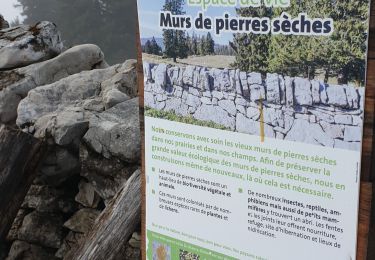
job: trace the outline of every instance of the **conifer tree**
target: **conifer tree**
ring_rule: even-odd
[[[173,58],[173,61],[176,62],[178,58],[186,58],[188,55],[188,48],[186,36],[184,31],[178,30],[164,30],[163,34],[164,44],[165,49],[164,54],[166,57]],[[169,11],[175,15],[180,15],[185,14],[184,9],[183,11],[184,0],[166,0],[164,6],[163,11]]]

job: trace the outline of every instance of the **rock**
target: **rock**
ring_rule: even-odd
[[[132,235],[131,239],[129,241],[129,245],[133,247],[134,248],[141,248],[142,239],[140,234],[136,232],[135,231]]]
[[[140,158],[140,147],[139,112],[139,101],[137,97],[128,101],[121,103],[90,119],[88,130],[83,138],[84,142],[92,148],[96,152],[103,155],[105,158],[109,159],[113,157],[117,157],[126,162],[138,162]]]
[[[18,259],[27,260],[56,260],[59,259],[55,257],[53,253],[53,249],[44,248],[40,246],[32,244],[22,241],[15,241],[12,245],[8,256],[5,260],[20,260]]]
[[[133,166],[125,163],[115,157],[109,159],[103,158],[103,156],[97,153],[89,147],[84,143],[82,143],[80,149],[81,171],[81,176],[88,180],[100,197],[106,201],[107,201],[113,198],[117,192],[124,184],[131,175],[138,167],[137,165]]]
[[[6,239],[8,242],[17,240],[18,238],[18,233],[21,226],[24,218],[28,213],[28,211],[23,209],[19,209],[19,210],[17,213],[17,215],[7,236]]]
[[[294,79],[290,77],[285,77],[285,81],[286,97],[286,105],[289,106],[293,106],[294,104]]]
[[[228,100],[219,100],[218,102],[218,106],[222,108],[230,114],[230,115],[235,116],[237,111],[234,101]]]
[[[19,240],[27,241],[41,245],[46,247],[55,248],[60,248],[63,236],[63,232],[62,228],[63,224],[63,220],[61,215],[52,214],[48,213],[42,213],[35,211],[25,216],[21,227],[19,231],[18,236]]]
[[[167,83],[167,65],[162,63],[163,64],[159,64],[156,68],[153,75],[154,77],[154,81],[156,85],[161,86],[165,86]]]
[[[121,65],[116,65],[108,68],[82,72],[65,78],[54,83],[37,88],[29,92],[28,96],[18,105],[18,113],[17,124],[22,128],[33,125],[35,130],[34,136],[38,138],[52,137],[55,144],[66,146],[79,141],[89,128],[89,124],[90,120],[98,111],[101,112],[101,107],[109,108],[115,104],[121,107],[122,100],[127,100],[131,97],[137,95],[135,69],[135,61],[128,61]],[[96,102],[96,109],[88,108],[88,101],[92,101]],[[109,98],[114,92],[119,93],[120,98],[116,100]],[[45,106],[39,106],[42,102]],[[113,109],[112,112],[119,109]]]
[[[18,107],[18,113],[17,124],[21,127],[25,124],[33,124],[42,117],[48,115],[53,119],[55,117],[56,113],[68,107],[76,107],[82,105],[83,101],[97,96],[101,91],[101,83],[110,77],[115,75],[118,66],[114,66],[106,69],[86,71],[64,78],[54,83],[36,88],[29,92],[26,98],[21,101]],[[43,107],[39,105],[43,103]]]
[[[152,80],[151,65],[151,64],[145,61],[143,61],[143,71],[145,80],[148,81]]]
[[[352,86],[347,86],[343,88],[345,88],[345,92],[347,96],[348,103],[350,108],[354,109],[358,109],[359,107],[359,95],[356,88]]]
[[[54,147],[51,147],[45,160],[41,166],[39,175],[36,182],[39,184],[44,185],[58,186],[72,176],[79,173],[80,165],[79,160],[75,154],[68,150],[55,145]]]
[[[64,223],[64,227],[65,227],[74,232],[86,234],[91,230],[97,218],[100,214],[100,211],[93,209],[89,209],[85,208],[78,211],[67,221]]]
[[[356,151],[361,151],[362,147],[360,142],[347,142],[337,139],[335,141],[334,148],[338,149],[342,149]]]
[[[267,87],[267,102],[275,104],[280,104],[281,99],[280,84],[279,80],[279,76],[280,75],[267,73],[266,85]]]
[[[81,181],[79,184],[79,193],[75,196],[75,200],[82,205],[86,207],[92,208],[96,208],[98,205],[100,199],[94,188],[91,184],[84,181]]]
[[[262,85],[263,82],[262,79],[261,73],[252,72],[247,74],[247,83],[250,85],[256,84],[258,85]]]
[[[344,141],[349,142],[360,142],[362,137],[362,127],[360,126],[345,126],[344,135]]]
[[[322,127],[325,133],[329,136],[334,139],[339,138],[341,139],[344,138],[344,126],[340,125],[330,124],[324,121],[321,121],[320,124]]]
[[[231,129],[234,130],[235,128],[235,118],[229,115],[225,110],[218,106],[207,105],[203,105],[199,107],[197,111],[193,115],[196,119],[209,122],[213,122]]]
[[[351,124],[353,123],[353,119],[351,115],[335,115],[334,118],[336,124],[352,125]]]
[[[50,59],[60,54],[63,48],[63,44],[60,37],[60,34],[57,30],[56,25],[50,22],[40,22],[32,26],[22,25],[7,29],[0,30],[0,69],[6,69],[15,68]]]
[[[285,105],[286,103],[286,83],[284,77],[281,75],[279,75],[280,92],[280,100],[281,98],[280,104]]]
[[[341,107],[345,108],[348,107],[348,102],[345,90],[346,89],[342,86],[338,86],[330,85],[330,86],[326,88],[327,95],[328,99],[328,104],[335,106]]]
[[[231,91],[232,89],[231,85],[231,81],[229,73],[229,70],[227,69],[219,70],[221,69],[212,69],[211,71],[213,79],[213,89],[219,91]]]
[[[166,101],[165,105],[164,110],[174,112],[178,115],[185,116],[189,115],[188,111],[188,107],[185,102],[184,102],[180,99],[170,99]],[[186,93],[185,90],[184,93]]]
[[[26,97],[29,91],[35,88],[35,87],[50,84],[70,75],[86,70],[91,70],[94,65],[103,62],[104,55],[98,47],[94,45],[81,45],[70,49],[53,59],[49,60],[22,68],[9,71],[0,71],[0,84],[3,88],[0,88],[0,122],[5,123],[9,123],[15,120],[17,116],[17,107],[21,99]]]
[[[311,106],[313,102],[313,100],[311,90],[311,83],[309,80],[297,77],[294,81],[294,86],[295,84],[294,90],[295,100],[296,104],[303,106]]]
[[[0,30],[9,28],[9,24],[0,13]]]
[[[260,109],[258,108],[252,107],[248,107],[247,110],[247,117],[254,120],[259,120],[260,116]],[[240,118],[237,118],[237,122],[239,119]]]
[[[236,127],[236,131],[242,133],[250,134],[255,135],[259,135],[260,131],[260,124],[254,120],[246,118],[245,116],[240,113],[238,115],[237,113]]]
[[[327,147],[333,147],[334,143],[333,139],[326,134],[321,127],[317,124],[311,124],[307,121],[302,119],[296,119],[290,131],[286,134],[285,140],[292,141],[302,142],[303,143],[319,145]]]
[[[21,208],[30,209],[35,209],[39,212],[52,212],[72,213],[77,207],[75,203],[72,199],[74,195],[70,191],[69,189],[59,189],[48,186],[40,185],[32,185],[26,196]]]
[[[195,66],[187,66],[183,72],[182,80],[184,85],[193,86],[193,80],[195,68]]]
[[[258,101],[262,99],[262,100],[266,99],[265,87],[262,85],[252,84],[254,85],[250,85],[249,89],[250,93],[250,100],[253,101]]]
[[[189,94],[187,98],[186,103],[188,105],[194,109],[194,111],[196,110],[198,106],[200,106],[202,102],[201,102],[200,98],[194,95],[190,94]]]
[[[77,249],[81,241],[85,236],[84,234],[70,231],[63,241],[62,245],[58,251],[56,252],[55,256],[59,258],[63,258],[71,251]]]
[[[321,101],[320,97],[321,83],[319,81],[313,80],[311,81],[312,89],[312,94],[313,104],[319,104]]]

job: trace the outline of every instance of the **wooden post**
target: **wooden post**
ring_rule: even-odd
[[[30,135],[18,130],[15,130],[5,126],[0,126],[0,243],[5,239],[21,205],[31,185],[37,174],[37,167],[44,156],[46,149],[43,141],[37,139]]]

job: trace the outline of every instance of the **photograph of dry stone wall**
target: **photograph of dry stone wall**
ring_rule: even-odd
[[[364,89],[349,85],[336,85],[326,84],[320,81],[297,77],[291,77],[268,73],[263,78],[261,73],[253,72],[248,73],[235,69],[220,69],[195,66],[177,66],[166,64],[156,64],[144,62],[145,88],[145,106],[153,109],[172,112],[179,116],[190,117],[201,121],[212,122],[233,131],[255,135],[260,135],[260,125],[264,122],[264,133],[266,137],[312,144],[329,147],[359,151],[361,147],[364,95]]]

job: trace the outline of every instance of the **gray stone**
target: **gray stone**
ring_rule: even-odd
[[[286,103],[286,83],[283,76],[281,75],[279,75],[280,92],[280,99],[281,99],[280,103],[283,105],[287,104]]]
[[[345,108],[348,107],[348,102],[345,90],[346,89],[342,86],[338,86],[330,85],[330,86],[326,88],[327,95],[328,99],[328,104],[335,106],[341,107]]]
[[[255,135],[259,135],[260,131],[260,123],[252,119],[250,119],[241,114],[237,114],[236,127],[236,131],[242,133],[250,134]]]
[[[313,100],[311,90],[311,83],[309,80],[297,77],[294,81],[295,88],[294,89],[295,100],[296,104],[304,106],[311,106],[313,102]]]
[[[182,102],[182,99],[169,99],[171,100],[167,100],[165,106],[164,110],[169,111],[175,112],[177,115],[186,116],[188,115],[188,106],[184,103],[186,102]]]
[[[258,101],[262,99],[263,101],[266,97],[265,91],[265,87],[263,85],[259,85],[255,84],[254,85],[250,85],[249,89],[250,91],[250,100],[253,101]]]
[[[311,82],[312,90],[312,94],[313,104],[319,104],[321,102],[320,95],[321,85],[322,85],[319,81],[315,80],[312,80]]]
[[[183,82],[183,84],[191,86],[193,86],[193,80],[194,76],[195,66],[187,66],[184,71],[183,74],[183,78],[182,76]]]
[[[351,124],[353,123],[353,119],[351,115],[342,115],[338,114],[340,115],[335,115],[334,118],[336,124],[352,125]]]
[[[334,148],[338,149],[342,149],[356,151],[361,151],[362,147],[360,142],[348,142],[337,139],[336,139],[334,144]]]
[[[330,124],[324,121],[321,121],[320,124],[322,127],[325,133],[330,136],[330,137],[334,139],[339,138],[341,139],[344,138],[344,126],[340,125]]]
[[[321,127],[317,124],[311,124],[307,121],[302,119],[296,119],[291,129],[286,136],[284,140],[301,142],[303,143],[319,145],[327,147],[333,147],[335,141],[325,133]]]
[[[79,160],[75,154],[73,154],[68,150],[58,146],[53,146],[55,147],[50,148],[49,152],[46,158],[43,162],[39,171],[39,175],[37,179],[39,184],[57,186],[65,181],[72,176],[79,173]]]
[[[154,108],[155,106],[155,102],[153,94],[150,92],[144,92],[144,103],[146,107],[149,107]]]
[[[29,65],[38,62],[50,59],[61,53],[63,46],[59,32],[58,32],[55,24],[43,21],[32,26],[22,25],[15,27],[1,30],[0,35],[0,69],[5,69],[21,67]]]
[[[247,74],[247,81],[248,85],[254,85],[252,84],[262,85],[263,83],[261,73],[252,72]]]
[[[138,98],[135,98],[128,101],[121,103],[102,113],[90,119],[89,124],[89,128],[83,138],[84,141],[98,153],[103,155],[106,158],[117,157],[125,161],[132,162],[138,162],[140,155],[140,143],[139,114],[138,109],[139,103]]]
[[[235,90],[231,88],[231,80],[229,74],[229,70],[227,69],[222,70],[216,69],[212,69],[212,74],[214,81],[214,85],[213,85],[215,90],[224,91],[228,91]]]
[[[223,108],[226,111],[231,115],[234,116],[236,115],[236,112],[237,110],[234,102],[230,100],[219,100],[218,103],[219,107]]]
[[[273,74],[267,73],[266,85],[267,87],[267,101],[270,103],[276,104],[280,104],[281,102],[281,95],[280,88],[279,75],[277,74]]]
[[[259,108],[249,107],[247,109],[247,114],[246,114],[248,118],[255,120],[259,120],[260,116],[260,110]]]
[[[158,65],[157,65],[153,75],[155,84],[159,86],[165,86],[167,82],[167,65],[165,64],[160,64]]]
[[[17,116],[17,107],[21,99],[26,97],[29,91],[38,86],[46,85],[57,81],[72,74],[78,73],[84,70],[91,70],[94,65],[103,62],[104,55],[98,47],[94,45],[80,45],[70,49],[53,59],[49,60],[22,68],[9,71],[0,71],[0,83],[3,87],[0,91],[0,122],[7,123],[14,121]]]
[[[77,195],[75,197],[75,201],[76,201],[82,205],[89,208],[95,208],[97,207],[100,200],[100,199],[94,188],[91,184],[87,182],[82,180],[79,184],[79,191]]]
[[[53,253],[54,250],[43,247],[23,241],[15,241],[12,245],[9,254],[5,260],[21,260],[19,259],[26,260],[57,260],[59,259],[55,257]]]
[[[347,97],[348,103],[350,108],[354,109],[358,109],[359,107],[359,95],[356,88],[353,86],[347,86],[346,85],[345,90]]]
[[[286,105],[291,106],[295,105],[294,104],[294,79],[290,77],[285,77],[285,81],[286,97]]]
[[[131,239],[129,241],[129,245],[133,247],[134,248],[141,248],[141,243],[142,241],[141,234],[140,234],[136,232],[135,231],[132,235]]]
[[[111,199],[115,196],[119,189],[121,189],[131,175],[138,167],[137,165],[130,165],[124,162],[118,158],[114,157],[110,159],[103,158],[102,154],[99,154],[92,149],[83,142],[80,147],[80,152],[81,170],[80,172],[81,176],[88,180],[98,194],[103,200],[107,201]],[[95,197],[94,199],[94,205],[95,203]]]
[[[362,127],[360,126],[345,126],[344,137],[344,141],[349,142],[360,142],[362,137]]]
[[[186,104],[192,107],[194,110],[195,111],[202,103],[200,98],[196,96],[189,94],[186,101]]]
[[[152,80],[151,65],[151,64],[145,61],[143,61],[143,69],[145,81],[149,81]]]
[[[63,229],[62,231],[63,220],[62,216],[50,213],[42,213],[35,211],[25,216],[21,227],[19,231],[18,236],[19,240],[27,241],[33,243],[43,246],[58,249],[61,245],[63,237]]]
[[[22,205],[22,208],[29,209],[35,209],[39,212],[47,212],[54,213],[52,212],[72,213],[77,207],[73,199],[72,199],[74,195],[71,193],[69,189],[58,189],[50,186],[44,185],[32,185],[29,190],[26,196]]]
[[[8,233],[6,239],[7,242],[12,242],[18,239],[18,233],[20,228],[21,228],[24,217],[28,214],[28,211],[26,210],[21,208],[17,213],[16,217],[13,222],[11,228]]]
[[[56,252],[55,256],[59,258],[63,258],[70,252],[78,248],[78,247],[82,240],[85,236],[83,233],[79,233],[70,231],[66,237],[64,239],[62,245],[58,251]]]
[[[235,118],[229,115],[225,110],[218,106],[202,105],[202,106],[198,108],[198,109],[193,116],[195,118],[199,120],[217,123],[217,124],[222,125],[233,130],[235,129]]]
[[[95,221],[98,217],[100,215],[100,211],[93,209],[89,209],[85,208],[78,211],[67,221],[64,223],[64,227],[67,228],[72,231],[85,234],[89,232],[92,228],[95,223]]]

